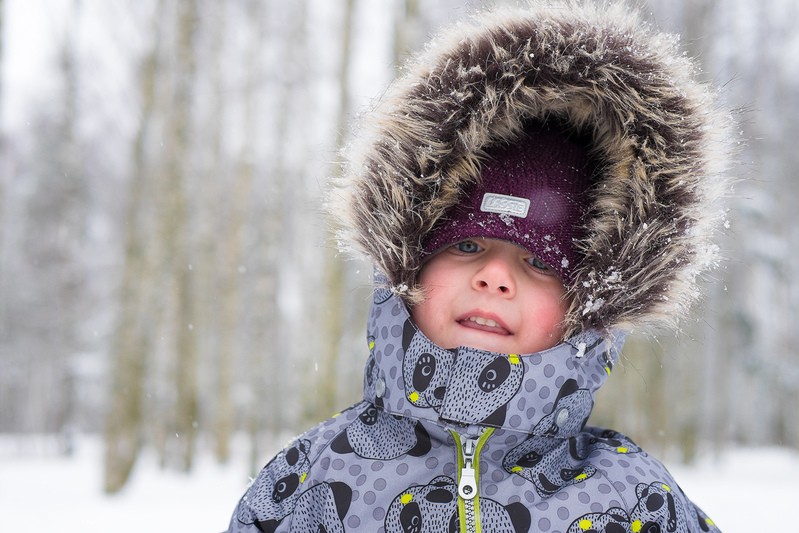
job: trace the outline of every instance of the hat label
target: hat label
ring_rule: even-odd
[[[510,215],[516,217],[523,218],[527,217],[530,205],[529,199],[493,193],[485,193],[481,204],[480,211],[487,212]]]

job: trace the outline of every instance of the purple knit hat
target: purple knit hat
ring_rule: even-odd
[[[595,167],[589,155],[586,145],[555,131],[537,128],[526,130],[526,136],[515,145],[494,147],[488,150],[486,161],[482,169],[480,182],[466,192],[462,202],[452,208],[423,239],[423,255],[425,259],[445,247],[470,238],[497,238],[514,243],[530,251],[557,272],[564,284],[568,285],[572,280],[572,273],[579,259],[575,243],[584,234],[584,221],[588,205],[587,192]]]

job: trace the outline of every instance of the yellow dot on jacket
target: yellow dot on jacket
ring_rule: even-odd
[[[418,392],[413,391],[408,397],[410,401],[415,403],[419,399],[419,395]]]
[[[304,472],[300,477],[300,483],[304,483],[307,477],[307,472]]]
[[[642,529],[643,525],[641,521],[640,520],[636,520],[632,522],[631,527],[631,531],[634,533],[639,533]]]
[[[517,465],[517,466],[512,467],[511,471],[514,473],[517,473],[522,471],[523,469],[522,467]]]
[[[406,505],[412,501],[413,497],[413,495],[409,493],[406,493],[402,495],[400,499],[402,504]]]
[[[583,519],[579,521],[578,526],[584,531],[586,531],[590,529],[593,525],[592,521],[588,519]]]
[[[616,449],[617,452],[621,454],[625,454],[629,451],[627,447],[625,447],[621,446]]]
[[[584,472],[575,477],[574,479],[579,482],[579,481],[583,481],[588,478],[588,475]]]
[[[375,341],[371,341],[370,343],[369,341],[369,348],[370,352],[374,347],[375,345]]]
[[[670,486],[666,485],[667,484],[663,484],[661,485],[664,490],[668,492],[671,492],[671,490]]]
[[[518,355],[519,354],[511,354],[510,353],[509,358],[510,363],[516,365],[520,363],[520,359]]]

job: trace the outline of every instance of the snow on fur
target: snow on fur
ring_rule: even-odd
[[[555,119],[589,136],[603,170],[591,193],[591,218],[586,239],[578,244],[583,256],[569,291],[571,306],[566,319],[567,335],[588,328],[641,328],[673,324],[697,297],[699,276],[717,263],[718,250],[712,243],[723,212],[716,204],[725,191],[726,115],[714,106],[711,90],[695,80],[696,67],[678,48],[675,36],[657,32],[626,4],[594,5],[569,2],[479,14],[472,22],[455,25],[431,43],[363,120],[359,141],[352,145],[340,192],[345,205],[336,205],[335,212],[342,220],[345,240],[372,259],[394,287],[401,287],[410,305],[423,298],[415,279],[421,266],[420,244],[424,236],[460,198],[465,188],[478,179],[486,147],[517,140],[526,121]]]

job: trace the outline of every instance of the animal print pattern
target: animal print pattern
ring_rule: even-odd
[[[385,521],[385,533],[447,533],[458,531],[457,492],[457,486],[452,478],[445,476],[437,476],[425,485],[410,486],[394,498],[389,508]]]
[[[453,393],[446,398],[472,398],[468,404],[456,401],[446,402],[441,411],[442,416],[448,419],[496,427],[501,427],[505,421],[508,402],[515,396],[521,385],[524,375],[524,366],[518,356],[514,355],[509,356],[497,355],[470,349],[463,349],[458,355],[450,382],[449,388]]]
[[[630,530],[630,520],[626,510],[619,508],[612,508],[605,512],[589,513],[580,517],[572,523],[566,533],[628,533]]]
[[[308,457],[311,445],[307,439],[298,439],[291,445],[278,454],[272,461],[265,466],[245,496],[248,505],[240,507],[237,518],[242,524],[277,524],[281,519],[292,511],[301,494],[301,486],[305,480],[310,467]]]
[[[351,424],[331,442],[331,450],[340,454],[353,453],[362,458],[368,459],[391,460],[406,454],[417,457],[425,455],[430,449],[430,438],[423,426],[418,421],[389,414],[371,404],[366,406],[356,420]]]
[[[443,402],[449,377],[452,371],[455,355],[453,351],[440,348],[429,341],[418,330],[409,317],[403,327],[403,340],[402,345],[405,356],[403,362],[403,375],[405,386],[405,395],[415,407],[431,408],[438,412]]]
[[[460,524],[457,482],[461,460],[455,438],[487,434],[476,459],[477,500],[482,530],[515,533],[658,531],[677,533],[719,532],[714,523],[688,500],[662,465],[619,432],[585,426],[593,405],[593,394],[612,370],[621,342],[595,333],[578,336],[542,354],[503,355],[464,349],[442,351],[416,330],[403,303],[394,295],[372,306],[367,339],[369,354],[364,378],[365,400],[300,436],[266,465],[242,500],[230,524],[230,533],[346,532],[353,533],[459,532]],[[490,434],[482,429],[494,425]]]
[[[457,508],[457,486],[454,480],[445,476],[440,476],[433,479],[426,485],[409,487],[393,500],[385,522],[385,533],[457,533],[460,529]],[[529,510],[522,504],[518,502],[505,506],[489,498],[480,498],[479,509],[483,531],[491,531],[513,533],[526,533],[529,529],[531,518]]]
[[[320,532],[329,533],[345,533],[346,530],[342,522],[351,504],[352,496],[352,489],[343,482],[325,482],[316,485],[307,491],[299,498],[294,513],[291,530],[292,533]]]
[[[567,533],[625,533],[629,531],[645,533],[689,533],[696,530],[689,528],[683,501],[666,482],[659,481],[648,484],[643,483],[636,485],[637,502],[630,515],[623,508],[611,508],[605,512],[584,514],[571,524]],[[714,524],[695,505],[691,504],[687,511],[692,513],[693,521],[702,532],[717,531]]]

